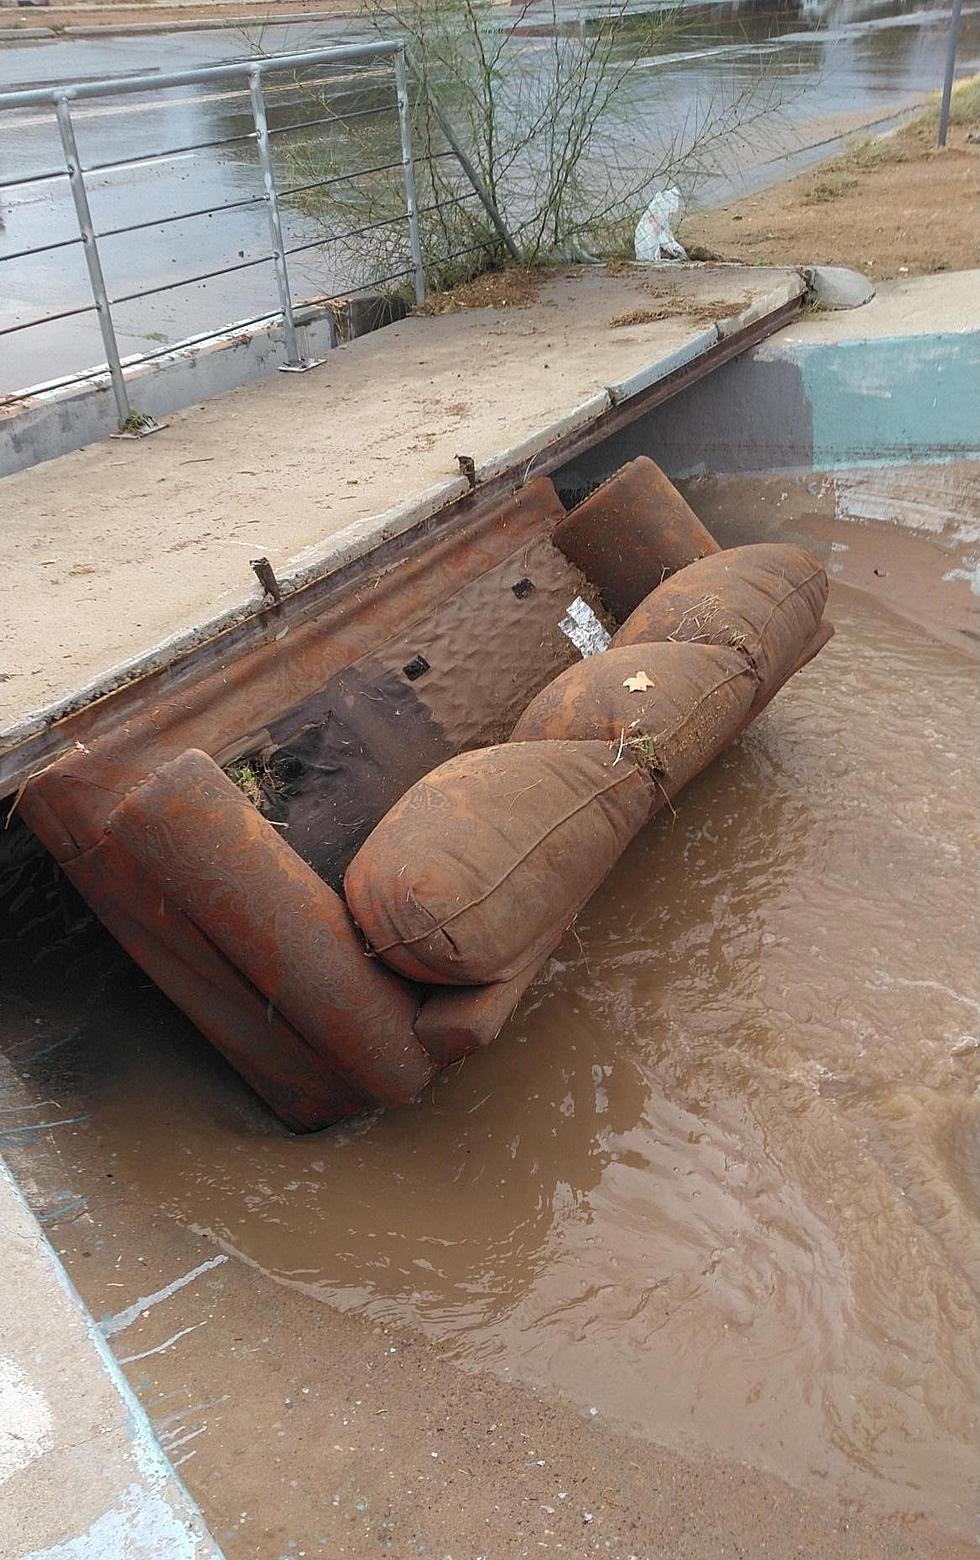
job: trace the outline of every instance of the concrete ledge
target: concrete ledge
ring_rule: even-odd
[[[341,569],[361,556],[366,549],[394,539],[423,521],[431,518],[449,504],[465,496],[470,489],[466,477],[448,479],[375,516],[355,522],[338,532],[328,541],[309,546],[289,561],[289,567],[281,577],[284,594],[292,593],[312,581]]]
[[[524,480],[531,474],[534,458],[557,439],[599,418],[613,404],[609,391],[601,391],[581,403],[566,414],[542,426],[526,439],[479,464],[476,469],[476,481],[482,483],[519,468],[525,462],[528,468],[524,475]]]
[[[719,339],[726,339],[761,319],[766,311],[763,300],[756,297],[739,313],[724,318],[718,322],[717,328]],[[778,306],[803,296],[807,289],[807,284],[801,274],[793,274],[774,284],[771,295],[772,301]]]
[[[820,307],[828,310],[849,309],[861,307],[870,302],[876,295],[876,288],[868,277],[848,267],[817,265],[804,268],[803,273],[807,281],[810,298]]]
[[[652,457],[674,478],[723,473],[897,466],[974,458],[980,448],[980,271],[881,283],[876,296],[860,308],[841,312],[820,311],[802,318],[641,419],[583,459],[571,475],[580,486],[598,481],[641,452]]]
[[[281,322],[271,318],[256,323],[232,322],[219,333],[207,333],[185,339],[145,361],[129,357],[122,361],[132,408],[159,422],[174,412],[275,374],[287,362]],[[0,397],[0,478],[24,470],[111,436],[117,430],[117,414],[108,372],[103,364],[81,380],[74,378],[51,381]],[[403,317],[408,307],[375,294],[348,300],[321,299],[296,308],[297,337],[303,358],[323,361],[338,341],[348,342]]]
[[[639,394],[688,364],[708,350],[720,339],[720,326],[713,324],[672,353],[655,363],[649,365],[638,372],[609,386],[608,393],[612,404],[618,404]],[[779,305],[774,302],[774,308]]]
[[[221,1560],[199,1512],[159,1446],[148,1421],[115,1360],[4,1165],[0,1161],[0,1246],[4,1252],[0,1297],[3,1332],[0,1347],[0,1505],[3,1511],[0,1545],[7,1560]]]

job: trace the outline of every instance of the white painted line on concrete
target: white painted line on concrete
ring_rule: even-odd
[[[137,1321],[144,1311],[168,1298],[207,1272],[226,1262],[229,1258],[223,1254],[219,1254],[150,1295],[139,1298],[131,1305],[115,1315],[107,1318],[99,1326],[104,1337],[109,1337],[124,1330]]]

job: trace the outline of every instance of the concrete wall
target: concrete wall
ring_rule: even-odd
[[[675,479],[700,474],[808,468],[818,470],[874,465],[887,466],[965,458],[980,453],[980,328],[969,330],[939,330],[896,337],[806,341],[789,339],[787,330],[725,366],[590,453],[563,475],[570,488],[597,482],[638,453],[650,454]]]
[[[128,393],[133,410],[159,422],[171,413],[279,371],[287,360],[281,323],[242,326],[230,325],[222,334],[190,338],[147,362],[124,363]],[[20,471],[105,438],[117,431],[117,414],[108,373],[100,373],[80,384],[57,381],[0,398],[0,477]],[[336,342],[364,335],[403,315],[406,309],[396,301],[368,295],[336,303],[326,300],[297,309],[296,321],[300,350],[305,360],[325,359]]]

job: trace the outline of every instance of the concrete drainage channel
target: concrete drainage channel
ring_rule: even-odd
[[[920,1554],[960,1554],[965,1412],[974,1387],[955,1325],[964,1296],[944,1241],[972,1242],[958,1198],[970,1105],[960,1081],[971,1057],[941,993],[906,1023],[919,975],[887,933],[895,870],[920,872],[929,928],[952,925],[943,886],[961,803],[946,809],[944,872],[924,872],[933,826],[899,795],[889,825],[889,752],[864,745],[878,706],[913,788],[957,730],[963,659],[865,603],[911,612],[890,590],[918,543],[881,512],[893,473],[843,470],[883,432],[882,406],[854,400],[837,473],[806,468],[831,442],[823,404],[858,350],[837,351],[832,374],[807,364],[810,447],[792,418],[776,424],[788,472],[754,488],[716,422],[713,464],[681,497],[643,452],[691,474],[709,401],[805,353],[772,342],[598,445],[398,555],[398,565],[219,664],[211,651],[181,683],[50,751],[18,798],[5,850],[20,850],[17,925],[51,916],[51,870],[27,844],[30,823],[115,934],[295,1129],[403,1098],[440,1066],[421,1107],[291,1138],[140,983],[135,1020],[104,1020],[100,941],[60,1029],[37,982],[8,1009],[1,1142],[107,1335],[125,1337],[125,1368],[174,1455],[207,1513],[230,1555],[369,1551],[386,1537],[476,1553],[487,1538],[443,1510],[440,1476],[456,1509],[527,1486],[538,1532],[638,1553],[615,1496],[570,1479],[636,1461],[647,1473],[630,1495],[644,1533],[673,1533],[677,1510],[649,1506],[649,1485],[677,1490],[685,1476],[657,1462],[685,1423],[751,1485],[759,1457],[798,1493],[773,1480],[750,1520],[733,1504],[725,1528],[750,1544],[766,1506],[830,1555],[826,1491],[808,1505],[808,1463],[849,1495],[855,1553],[886,1553],[914,1512]],[[19,1267],[6,1384],[32,1455],[0,1489],[19,1503],[18,1553],[188,1555],[217,1552],[98,1337],[10,1186],[2,1188]],[[571,1400],[561,1443],[529,1405],[519,1466],[478,1463],[510,1402],[493,1383],[465,1390],[473,1447],[420,1333],[455,1351],[464,1371],[484,1367]],[[952,570],[969,557],[969,423],[946,406],[946,460],[924,484],[963,495]],[[793,1391],[811,1369],[846,1388],[826,1412],[860,1441],[862,1417],[898,1427],[854,1459]],[[330,1354],[321,1313],[358,1349],[326,1298],[368,1316],[358,1375],[310,1367]],[[884,1281],[908,1374],[892,1393],[874,1305]],[[493,838],[463,912],[453,862],[494,818]],[[482,1476],[456,1485],[435,1428],[414,1419],[428,1401],[460,1437],[458,1461]],[[367,1366],[393,1372],[404,1354],[430,1363],[407,1399],[388,1375],[376,1400]],[[827,575],[838,636],[756,724],[764,701],[826,642]],[[95,1441],[83,1436],[62,1369],[86,1375]],[[37,1359],[31,1339],[42,1296],[65,1346]],[[959,989],[947,932],[925,957],[945,993]],[[38,1476],[85,1491],[71,1511],[32,1499]],[[947,361],[968,365],[976,332],[947,319]],[[752,1399],[756,1355],[795,1362]],[[868,950],[849,906],[856,894],[877,961],[874,989],[860,984]],[[698,1399],[662,1390],[680,1348]],[[935,593],[967,620],[968,581],[950,578]],[[650,1440],[606,1445],[605,1424],[641,1423]],[[535,1244],[535,1206],[559,1210],[561,1185],[575,1197]],[[22,937],[4,949],[13,992],[27,969]],[[383,1417],[397,1403],[426,1471]],[[488,1199],[472,1177],[507,1142]],[[846,513],[863,481],[870,520],[847,529]],[[836,1215],[829,1171],[853,1190],[846,1219]],[[354,1022],[379,1024],[369,1057],[353,1042]],[[818,1004],[845,1015],[860,1005],[858,1042]],[[910,686],[929,701],[930,722],[910,721]],[[399,1474],[382,1511],[375,1465]],[[599,1370],[585,1369],[575,1330],[586,1329]],[[900,1210],[888,1166],[895,1155],[908,1196]],[[566,916],[580,910],[579,929],[553,956]],[[680,1531],[709,1520],[702,1490]],[[875,819],[848,805],[858,776]],[[882,1104],[889,1076],[900,1079],[900,1112]],[[889,437],[918,461],[904,418]],[[408,1540],[430,1509],[443,1529]],[[577,1409],[592,1440],[573,1453]],[[924,334],[903,360],[933,360]],[[554,1184],[536,1169],[554,1141]],[[623,1318],[594,1298],[623,1292]],[[906,1133],[915,1112],[929,1112],[929,1131]],[[941,1219],[921,1199],[942,1184]],[[319,928],[335,928],[331,964]]]
[[[71,1560],[132,1556],[149,1560],[217,1560],[220,1555],[196,1506],[174,1472],[101,1331],[86,1310],[6,1168],[0,1162],[0,1235],[5,1253],[3,1287],[4,1330],[0,1367],[0,1518],[6,1555]]]
[[[436,1071],[491,1042],[589,897],[642,826],[754,719],[787,679],[827,643],[825,571],[799,547],[766,545],[723,551],[651,461],[637,459],[568,513],[545,478],[471,528],[404,566],[370,611],[348,605],[238,663],[217,697],[209,679],[183,694],[175,723],[141,722],[50,766],[21,789],[15,809],[119,941],[293,1131],[316,1131],[345,1117],[414,1100]],[[217,1554],[198,1514],[164,1459],[102,1340],[117,1324],[88,1319],[9,1181],[0,1188],[10,1238],[25,1255],[5,1281],[20,1312],[59,1311],[60,1350],[34,1364],[28,1334],[14,1327],[5,1396],[21,1449],[12,1466],[14,1554],[139,1554],[173,1560]],[[81,1411],[57,1387],[69,1367],[95,1426],[98,1478],[89,1479],[87,1457],[61,1450]],[[60,1458],[60,1484],[87,1483],[70,1517],[37,1506],[34,1481]],[[264,734],[228,742],[230,729],[244,721]],[[152,1294],[135,1302],[133,1317],[155,1302]]]
[[[633,604],[681,564],[718,553],[713,540],[650,462],[640,462],[569,516],[564,553],[554,538],[566,511],[548,479],[533,480],[511,498],[484,497],[477,518],[439,538],[423,534],[366,607],[348,585],[306,625],[234,654],[234,694],[225,668],[215,701],[210,653],[195,693],[186,684],[179,704],[203,717],[119,754],[118,793],[111,838],[97,818],[54,821],[75,779],[56,763],[18,791],[14,832],[30,822],[59,858],[70,836],[82,847],[61,863],[119,937],[293,1129],[310,1131],[379,1103],[391,1105],[414,1097],[435,1071],[492,1039],[561,936],[561,915],[519,928],[520,952],[498,946],[489,966],[412,977],[364,960],[364,940],[340,896],[351,849],[413,783],[472,793],[468,774],[453,773],[452,751],[507,736],[515,719],[534,720],[534,695],[563,669],[614,661],[600,655],[615,624],[598,584],[603,576],[619,617],[629,616],[624,567],[632,574]],[[36,1227],[11,1283],[69,1311],[66,1352],[32,1364],[30,1322],[11,1337],[10,1406],[15,1421],[40,1427],[14,1466],[13,1540],[24,1555],[138,1544],[149,1557],[217,1553],[118,1373],[101,1334],[70,1290],[57,1290],[58,1262]],[[583,866],[564,913],[573,915],[641,825],[768,699],[806,650],[822,601],[814,598],[811,622],[792,631],[770,665],[773,637],[767,630],[764,670],[739,648],[731,664],[694,645],[696,695],[714,710],[711,742],[684,740],[684,692],[656,710],[676,734],[662,753],[605,735],[545,734],[488,751],[476,783],[506,818],[514,788],[533,796],[550,780],[551,801],[520,810],[509,864],[487,859],[490,878],[516,870],[527,879],[501,920],[553,875],[570,847]],[[190,900],[203,885],[198,872],[176,885],[176,856],[166,850],[159,885],[140,908],[148,867],[141,854],[182,792],[194,791],[204,812],[184,811],[208,860],[215,862],[213,828],[227,836],[230,895],[251,922],[236,956],[227,940],[235,912],[197,923]],[[139,370],[188,399],[172,372],[214,361],[240,375],[243,346],[252,372],[264,370],[263,339],[252,333],[247,347],[231,333],[225,351],[199,344]],[[69,1356],[98,1412],[99,1480],[89,1478],[87,1458],[69,1453],[79,1419],[69,1396],[58,1406],[60,1374]],[[650,707],[651,674],[631,665],[658,647],[626,648],[635,687],[597,689],[596,718],[608,727]],[[20,404],[35,430],[56,428],[59,403],[77,437],[77,407],[105,405],[105,388],[96,385]],[[90,735],[71,750],[91,756],[79,793],[94,802],[116,761]],[[55,1461],[63,1483],[88,1487],[68,1511],[39,1506],[32,1492]],[[347,310],[346,337],[385,321],[373,299]],[[10,1183],[3,1186],[13,1239],[27,1216]],[[325,792],[315,779],[332,754],[340,759],[338,783]],[[336,313],[326,309],[307,327],[336,339]],[[273,937],[255,964],[249,951],[262,922]],[[611,518],[619,543],[596,552],[595,540]],[[292,847],[302,834],[314,845],[312,866]],[[483,926],[469,931],[473,947],[491,956]],[[39,453],[32,434],[19,445],[21,461]],[[278,744],[244,734],[262,727],[278,732]],[[256,852],[240,879],[231,861]],[[333,950],[324,945],[321,916],[333,927]],[[259,883],[270,902],[257,920]],[[659,646],[672,663],[683,647]],[[147,805],[155,816],[147,828],[138,811]],[[60,741],[61,721],[42,729]]]
[[[271,313],[267,320],[228,324],[222,330],[199,335],[154,353],[121,360],[131,400],[149,429],[161,423],[169,414],[260,380],[283,366],[285,351],[281,318]],[[31,387],[0,397],[0,477],[21,471],[115,433],[117,421],[108,369],[103,365],[81,376]],[[338,344],[348,343],[405,317],[410,305],[394,295],[367,292],[353,298],[313,300],[294,306],[293,317],[301,359],[320,365]],[[874,295],[872,285],[855,273],[831,267],[814,267],[804,272],[809,298],[821,307],[840,309],[858,307]]]

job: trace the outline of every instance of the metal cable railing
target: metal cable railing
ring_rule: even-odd
[[[233,326],[281,321],[288,369],[310,366],[301,357],[288,262],[290,257],[405,224],[409,264],[335,296],[344,297],[410,277],[418,304],[425,298],[425,284],[419,217],[474,197],[478,198],[513,256],[517,253],[498,213],[444,117],[435,109],[449,149],[427,153],[427,161],[456,158],[471,188],[446,200],[436,200],[418,208],[405,45],[383,39],[369,44],[333,47],[177,71],[0,93],[0,112],[35,107],[53,108],[65,166],[0,180],[1,191],[65,178],[72,198],[77,234],[0,254],[0,264],[82,246],[93,301],[0,327],[0,338],[88,314],[96,313],[120,425],[129,421],[131,409],[112,309],[163,293],[266,265],[273,266],[279,307]],[[71,106],[79,102],[216,82],[234,82],[247,89],[252,130],[125,157],[82,164]],[[263,191],[229,201],[97,228],[93,218],[87,181],[94,175],[222,147],[251,144],[255,147]],[[101,242],[154,228],[257,207],[265,207],[270,249],[163,283],[110,294],[103,267]],[[319,179],[280,186],[272,154],[272,137],[331,125],[344,129],[351,121],[394,112],[397,116],[399,152],[395,157]],[[268,77],[314,65],[337,66],[362,65],[370,61],[392,66],[395,102],[269,126],[265,88]],[[303,242],[288,243],[283,231],[282,200],[400,170],[405,202],[401,214]],[[158,358],[171,349],[164,348],[125,358],[126,367]],[[58,383],[83,382],[97,377],[102,370],[89,370]],[[215,338],[229,327],[222,325],[212,333]]]

